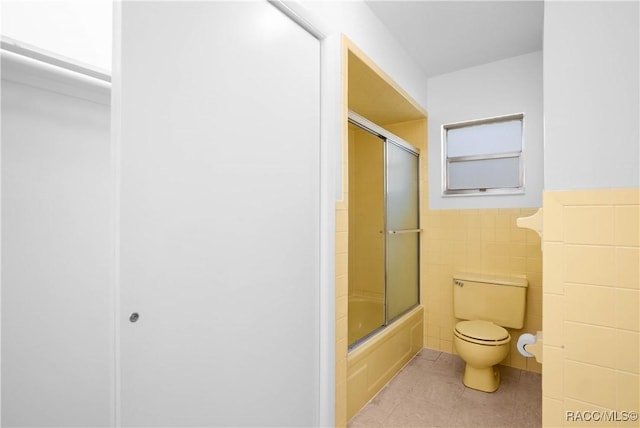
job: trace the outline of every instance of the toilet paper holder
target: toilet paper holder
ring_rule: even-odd
[[[543,226],[543,208],[539,208],[533,215],[526,217],[517,218],[516,223],[517,227],[522,228],[533,230],[535,232],[540,236],[541,240],[541,247],[542,249]]]
[[[526,357],[534,357],[538,363],[542,363],[542,333],[543,332],[539,331],[534,335],[530,333],[525,333],[520,336],[517,343],[517,348],[520,354]]]

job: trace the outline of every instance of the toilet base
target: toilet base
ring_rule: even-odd
[[[500,384],[500,372],[497,367],[477,368],[470,366],[468,363],[465,368],[463,379],[464,386],[485,392],[493,392],[497,390]]]

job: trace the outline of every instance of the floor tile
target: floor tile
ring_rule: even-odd
[[[512,427],[513,414],[514,410],[512,406],[506,406],[498,400],[484,400],[480,403],[469,395],[465,393],[460,399],[455,402],[453,410],[454,416],[452,420],[451,427]]]
[[[418,353],[347,425],[351,428],[362,428],[445,427],[449,428],[460,427],[541,427],[541,374],[499,365],[501,373],[501,386],[495,393],[486,393],[465,387],[462,382],[465,364],[458,356],[425,348]]]
[[[461,395],[465,392],[465,387],[457,376],[452,376],[436,373],[432,373],[429,377],[422,382],[415,385],[411,395],[419,398],[424,401],[444,403],[452,403],[459,399]]]
[[[425,359],[433,361],[437,360],[440,355],[442,352],[434,350],[428,348],[424,348],[416,355],[416,359],[417,358]]]
[[[403,427],[450,427],[453,409],[445,403],[429,402],[423,401],[418,397],[411,395],[405,401],[398,405],[390,415],[383,423],[383,427],[396,428]]]

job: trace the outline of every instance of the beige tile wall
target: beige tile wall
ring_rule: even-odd
[[[516,343],[519,335],[526,332],[535,333],[542,328],[542,257],[540,237],[533,231],[516,227],[516,219],[534,214],[536,209],[423,210],[422,222],[425,233],[423,242],[422,287],[422,301],[426,311],[425,343],[427,347],[455,354],[452,329],[457,321],[453,314],[452,287],[452,277],[455,272],[470,272],[506,275],[526,275],[529,282],[524,328],[520,330],[510,330],[513,338],[510,353],[501,364],[536,372],[541,372],[541,366],[532,358],[524,358],[517,352]]]
[[[544,272],[543,425],[548,427],[565,426],[639,426],[637,421],[625,421],[622,413],[611,412],[640,411],[640,342],[640,189],[544,192]],[[587,417],[607,415],[620,419],[612,422],[568,420],[567,412],[602,412],[598,413],[586,413]]]
[[[335,266],[336,282],[335,286],[336,294],[336,363],[335,372],[336,380],[335,393],[336,399],[335,414],[335,427],[342,427],[346,425],[347,419],[347,361],[348,339],[348,233],[349,220],[348,211],[348,144],[342,144],[342,199],[336,202],[336,235]]]

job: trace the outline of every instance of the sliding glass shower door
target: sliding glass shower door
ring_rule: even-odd
[[[419,255],[420,240],[419,189],[419,155],[417,149],[382,128],[350,111],[349,146],[349,212],[348,251],[348,316],[349,346],[354,346],[377,332],[411,309],[419,304],[419,280],[420,276]]]
[[[418,186],[419,168],[418,154],[407,147],[386,138],[385,149],[386,193],[386,300],[386,319],[388,323],[419,303],[419,238],[420,234],[419,223],[419,190]]]

